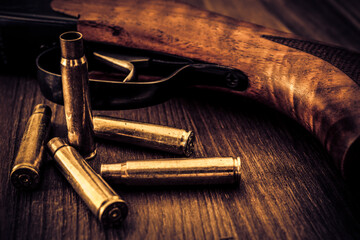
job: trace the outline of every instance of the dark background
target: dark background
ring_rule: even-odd
[[[360,239],[359,190],[343,180],[327,153],[317,140],[294,121],[275,111],[249,100],[200,90],[188,90],[178,97],[159,105],[141,109],[119,111],[95,112],[140,121],[193,130],[196,134],[195,157],[240,156],[242,160],[242,181],[239,188],[225,187],[130,188],[113,187],[130,204],[129,216],[120,228],[104,228],[97,220],[50,161],[44,166],[41,186],[34,192],[22,192],[15,189],[9,181],[8,175],[15,156],[28,118],[34,106],[39,103],[49,104],[53,112],[53,136],[65,136],[64,107],[49,102],[42,96],[34,75],[24,65],[18,64],[16,73],[6,73],[4,66],[0,71],[0,239],[62,239],[66,238],[99,239],[107,238],[146,239],[337,239]],[[232,17],[327,42],[360,52],[360,3],[356,1],[327,0],[301,1],[230,0],[226,1],[187,1],[195,6],[224,14]],[[140,159],[175,157],[174,155],[127,145],[98,142],[98,156],[89,163],[98,171],[100,164]],[[27,57],[28,53],[22,51],[22,56]]]

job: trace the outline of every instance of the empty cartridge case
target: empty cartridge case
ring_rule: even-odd
[[[194,135],[192,131],[188,131],[181,129],[159,125],[139,122],[105,116],[94,116],[93,120],[95,136],[97,137],[136,145],[183,155],[190,156],[193,152],[193,143]]]
[[[11,170],[10,177],[11,181],[15,187],[22,189],[32,189],[38,186],[40,179],[40,168],[43,160],[44,146],[49,132],[51,120],[51,110],[48,106],[43,104],[39,104],[34,108],[33,112],[28,121],[26,127],[24,134],[22,138],[18,152]]]
[[[61,56],[61,70],[63,94],[65,113],[66,121],[68,132],[68,139],[70,144],[76,148],[85,159],[92,159],[96,154],[96,147],[94,139],[91,104],[90,100],[88,78],[87,61],[84,52],[82,34],[78,32],[66,32],[60,35]]]
[[[116,184],[122,184],[130,186],[164,185],[187,185],[210,184],[239,184],[241,175],[240,171],[241,163],[240,158],[224,157],[218,157],[214,158],[204,158],[190,159],[186,158],[178,159],[163,159],[132,161],[127,161],[123,163],[113,164],[101,164],[101,174],[104,179]]]
[[[84,201],[89,208],[103,224],[118,224],[122,222],[127,215],[128,210],[127,205],[114,191],[88,164],[80,154],[76,150],[76,149],[69,145],[63,140],[59,138],[53,138],[47,143],[48,148],[54,157],[57,166],[67,180]]]

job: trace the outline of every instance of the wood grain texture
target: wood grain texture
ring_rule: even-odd
[[[330,158],[317,140],[294,121],[279,113],[250,100],[209,91],[192,90],[181,96],[159,105],[141,109],[120,111],[96,111],[95,113],[127,118],[128,119],[194,130],[196,135],[195,156],[202,157],[225,156],[240,156],[242,160],[242,182],[239,188],[224,187],[202,188],[122,188],[116,185],[115,189],[130,205],[129,217],[119,229],[104,228],[96,219],[50,161],[44,166],[42,183],[39,189],[33,192],[19,192],[10,183],[8,174],[16,153],[28,118],[34,106],[39,103],[48,103],[53,112],[53,123],[52,136],[66,137],[64,108],[49,102],[43,98],[33,76],[9,75],[0,74],[0,239],[202,239],[360,239],[360,196],[357,190],[346,184],[334,166],[330,164]],[[175,157],[175,155],[104,141],[97,143],[98,155],[90,164],[99,172],[100,163],[112,163],[127,160],[154,158]],[[324,12],[320,17],[334,21],[334,15],[328,15]],[[278,0],[277,6],[285,11],[287,7]],[[254,0],[256,6],[262,2]]]
[[[222,15],[231,17],[239,20],[258,24],[259,25],[279,30],[285,32],[292,32],[271,12],[266,10],[267,6],[263,2],[259,1],[245,0],[239,1],[235,0],[219,1],[206,0],[202,1],[184,1],[190,4],[197,7],[204,8],[210,11],[222,14]]]
[[[283,112],[297,121],[317,137],[326,148],[334,159],[335,164],[346,178],[352,169],[360,165],[357,160],[359,156],[349,149],[360,148],[360,115],[360,87],[344,73],[334,66],[319,58],[299,50],[270,41],[262,35],[296,38],[290,34],[279,32],[252,24],[241,22],[183,4],[160,1],[139,1],[131,3],[107,0],[92,2],[64,1],[56,0],[51,3],[55,10],[76,16],[80,15],[78,30],[83,33],[85,39],[92,41],[102,42],[172,54],[230,67],[243,71],[249,77],[249,86],[246,91],[240,92],[235,89],[230,92],[255,99],[276,109]],[[131,16],[142,16],[135,19]],[[104,17],[103,12],[109,13]]]

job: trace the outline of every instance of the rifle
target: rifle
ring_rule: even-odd
[[[359,158],[360,154],[360,87],[355,82],[360,80],[359,66],[360,60],[359,54],[336,47],[304,39],[294,35],[266,28],[253,24],[239,21],[213,13],[194,8],[188,5],[176,2],[150,1],[113,1],[107,0],[79,2],[68,0],[64,1],[54,0],[51,5],[54,10],[73,16],[80,16],[77,22],[77,30],[81,32],[85,40],[168,54],[227,67],[241,71],[246,76],[247,86],[239,88],[243,80],[231,75],[224,86],[212,86],[211,88],[254,99],[284,113],[295,120],[317,137],[333,158],[335,164],[345,178],[353,178],[360,166]]]

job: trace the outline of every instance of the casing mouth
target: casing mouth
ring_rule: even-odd
[[[47,144],[47,146],[52,156],[55,156],[56,152],[61,148],[65,146],[68,146],[68,144],[62,139],[58,137],[55,137],[51,139]]]
[[[79,32],[73,31],[69,31],[71,32],[66,32],[60,35],[61,56],[64,58],[69,59],[76,59],[81,58],[83,55],[84,57],[83,37],[81,33]]]

